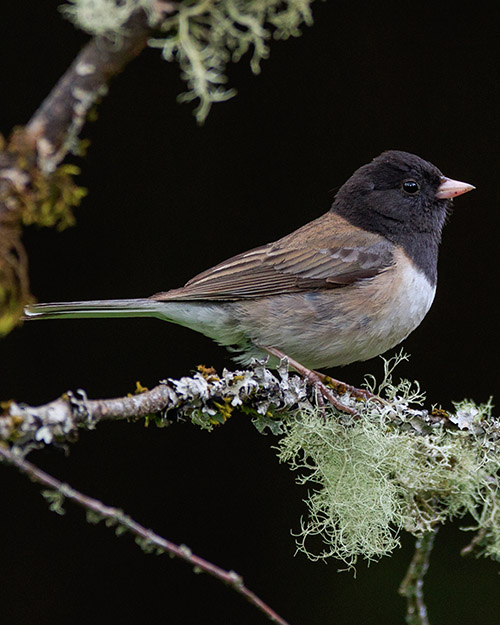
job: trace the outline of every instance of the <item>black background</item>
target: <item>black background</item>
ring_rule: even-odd
[[[315,24],[296,39],[275,43],[259,77],[253,76],[245,62],[229,68],[230,82],[240,90],[237,98],[214,107],[205,125],[197,128],[190,105],[178,105],[174,98],[183,89],[177,66],[163,62],[158,51],[148,49],[116,79],[99,109],[98,121],[85,127],[84,135],[92,141],[80,181],[90,192],[77,214],[78,226],[62,233],[30,228],[24,238],[30,256],[32,291],[40,301],[144,296],[182,284],[194,274],[231,255],[282,236],[328,209],[333,193],[355,169],[387,148],[409,150],[433,162],[448,176],[473,183],[478,190],[458,200],[442,243],[437,296],[430,314],[404,344],[412,359],[400,368],[400,375],[421,381],[430,405],[471,397],[480,402],[499,395],[498,268],[500,98],[498,16],[493,3],[440,3],[427,6],[406,2],[367,3],[351,1],[313,3]],[[67,457],[52,448],[32,455],[34,461],[63,480],[109,504],[122,507],[138,521],[220,565],[243,575],[247,584],[292,623],[394,624],[403,622],[404,603],[395,593],[411,555],[412,539],[402,535],[403,548],[377,564],[360,563],[356,575],[337,572],[340,562],[314,563],[295,553],[292,535],[306,509],[292,473],[276,461],[273,438],[260,436],[244,416],[235,415],[226,426],[208,435],[187,424],[159,430],[126,423],[107,424],[83,435]],[[87,525],[81,512],[70,505],[65,518],[49,512],[36,487],[10,469],[1,468],[0,601],[3,622],[14,623],[263,623],[267,620],[226,587],[179,562],[143,554],[128,537],[115,539],[109,529]],[[160,379],[188,374],[197,364],[232,366],[227,353],[204,337],[156,320],[33,322],[17,329],[0,344],[0,397],[42,404],[68,389],[84,388],[91,397],[113,397],[132,391],[137,380],[150,387]],[[25,123],[88,38],[56,13],[57,2],[18,1],[1,19],[0,131]],[[460,521],[440,531],[425,587],[432,623],[497,623],[500,606],[498,563],[462,559],[458,552],[470,536],[459,531]],[[357,385],[368,372],[381,376],[381,360],[345,368],[336,374]]]

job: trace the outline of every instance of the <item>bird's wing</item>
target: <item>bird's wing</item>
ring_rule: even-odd
[[[238,255],[194,277],[182,288],[156,294],[151,298],[158,301],[188,300],[192,301],[201,300],[231,301],[264,297],[323,289],[339,288],[363,279],[373,277],[393,264],[392,245],[383,237],[349,226],[340,218],[329,214],[276,242],[262,246]]]

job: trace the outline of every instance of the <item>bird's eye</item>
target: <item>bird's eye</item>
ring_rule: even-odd
[[[411,194],[417,194],[420,189],[420,187],[418,183],[414,180],[410,179],[403,182],[402,187],[402,188],[406,193]]]

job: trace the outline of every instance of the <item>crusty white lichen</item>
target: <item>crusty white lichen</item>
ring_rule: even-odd
[[[198,121],[204,122],[213,103],[229,99],[237,92],[226,87],[226,66],[229,61],[238,62],[247,52],[251,52],[250,65],[253,72],[259,73],[261,61],[269,56],[269,38],[282,39],[300,35],[300,26],[312,24],[311,0],[186,0],[176,3],[174,12],[159,13],[158,8],[162,6],[154,0],[70,0],[62,9],[63,13],[83,30],[95,35],[105,34],[119,40],[125,31],[125,24],[133,12],[142,8],[146,11],[155,27],[163,35],[150,39],[149,46],[161,49],[163,57],[169,61],[178,61],[182,75],[189,89],[178,97],[180,101],[199,100],[195,113]]]

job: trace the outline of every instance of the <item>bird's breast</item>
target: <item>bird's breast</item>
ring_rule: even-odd
[[[395,254],[396,264],[374,278],[359,285],[358,290],[363,313],[360,317],[360,334],[366,333],[366,348],[362,349],[364,357],[358,360],[364,360],[384,352],[400,342],[410,334],[421,322],[429,310],[434,299],[436,288],[429,280],[423,272],[414,265],[402,251],[397,250]]]

